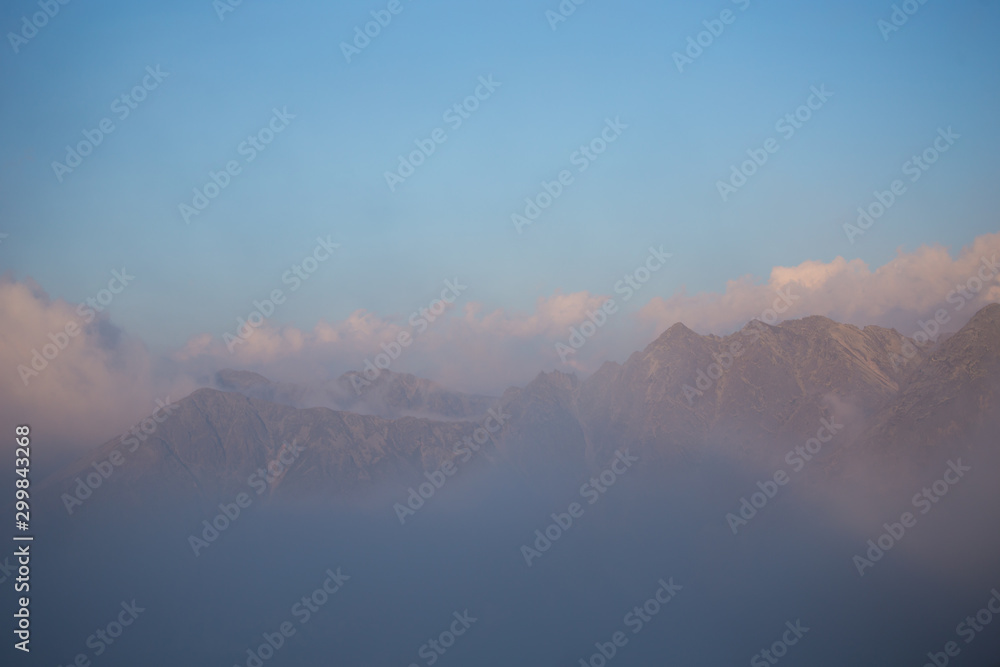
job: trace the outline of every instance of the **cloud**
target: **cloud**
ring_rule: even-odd
[[[46,453],[84,442],[90,445],[123,431],[154,409],[156,398],[166,399],[171,388],[156,378],[153,361],[143,344],[114,325],[105,313],[59,300],[51,300],[31,279],[18,283],[5,276],[0,281],[0,379],[0,420],[5,424],[26,424],[47,441]],[[190,391],[195,385],[176,386],[176,391]]]
[[[926,246],[898,256],[874,270],[860,260],[806,261],[792,267],[774,267],[765,282],[747,276],[728,282],[724,292],[689,294],[683,289],[669,298],[655,297],[635,312],[618,311],[564,364],[556,350],[556,343],[569,341],[570,327],[578,327],[610,297],[583,291],[540,296],[528,313],[458,300],[436,316],[386,317],[360,309],[341,321],[321,321],[308,330],[266,322],[230,352],[221,336],[197,332],[181,348],[154,357],[138,339],[114,325],[104,313],[85,323],[73,304],[51,299],[32,281],[0,280],[0,368],[5,368],[0,384],[4,399],[0,412],[6,424],[30,423],[60,438],[90,445],[115,435],[153,411],[157,398],[180,398],[199,386],[210,385],[215,371],[226,368],[247,369],[284,382],[320,383],[393,356],[388,370],[427,377],[457,390],[498,395],[509,386],[524,385],[541,371],[555,368],[585,375],[609,359],[621,361],[678,321],[702,333],[728,334],[754,318],[763,318],[782,292],[793,300],[783,319],[819,314],[852,324],[892,326],[908,336],[918,329],[917,321],[944,307],[953,316],[947,328],[957,329],[984,304],[1000,300],[1000,278],[977,284],[982,261],[1000,257],[1000,233],[981,236],[953,258],[943,246]],[[78,322],[80,330],[51,361],[43,358],[46,344],[50,353],[69,322]],[[30,369],[33,357],[46,367],[23,380],[17,368]],[[410,345],[396,345],[403,333],[410,335]],[[955,292],[960,284],[968,293]]]
[[[725,334],[734,331],[753,318],[762,319],[780,292],[794,296],[793,306],[781,319],[818,315],[860,326],[874,324],[896,328],[908,335],[918,328],[916,321],[942,307],[954,314],[951,326],[957,329],[986,303],[1000,301],[1000,279],[995,275],[983,285],[977,275],[984,263],[1000,255],[1000,233],[980,236],[954,259],[942,245],[923,246],[908,254],[900,250],[890,262],[874,270],[861,260],[849,260],[839,257],[828,263],[807,261],[793,267],[774,267],[767,282],[759,285],[749,276],[728,282],[725,292],[688,295],[683,291],[669,298],[655,297],[640,310],[639,318],[649,330],[662,331],[678,321],[701,333]],[[957,291],[960,285],[968,290],[967,298]],[[966,302],[956,311],[961,300]]]
[[[560,363],[553,342],[567,339],[570,326],[577,325],[608,298],[583,292],[565,294],[558,292],[548,297],[539,297],[532,313],[508,312],[503,309],[487,311],[482,303],[474,302],[451,306],[438,316],[421,313],[416,320],[383,318],[365,310],[357,310],[344,320],[335,322],[321,321],[308,331],[265,323],[230,351],[222,339],[201,334],[191,338],[173,358],[191,369],[236,367],[289,381],[322,382],[350,370],[362,370],[368,360],[375,365],[377,355],[395,353],[401,334],[409,335],[411,344],[400,347],[388,370],[396,372],[408,372],[433,379],[459,390],[498,394],[513,384],[522,384],[546,367]]]

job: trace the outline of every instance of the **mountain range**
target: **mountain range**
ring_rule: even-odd
[[[823,423],[841,424],[832,468],[859,454],[919,462],[935,451],[994,433],[1000,417],[997,400],[1000,365],[1000,304],[991,304],[977,313],[958,333],[923,346],[891,329],[874,326],[860,328],[817,316],[770,325],[755,320],[729,336],[700,335],[677,323],[622,364],[607,362],[585,380],[559,371],[541,372],[532,382],[494,397],[453,392],[431,381],[384,370],[374,379],[350,372],[321,387],[276,382],[247,371],[221,370],[211,387],[201,388],[173,405],[169,414],[133,453],[117,437],[45,481],[42,491],[64,494],[118,449],[126,461],[115,469],[107,493],[94,493],[93,504],[138,505],[162,494],[203,505],[245,489],[249,478],[280,456],[282,447],[294,442],[302,452],[267,483],[267,497],[300,498],[322,495],[345,497],[390,479],[415,480],[448,462],[459,463],[470,457],[467,446],[492,413],[501,423],[483,444],[486,458],[502,461],[527,477],[556,470],[573,477],[599,468],[625,446],[647,462],[674,463],[695,460],[720,447],[737,460],[767,463],[813,435]]]

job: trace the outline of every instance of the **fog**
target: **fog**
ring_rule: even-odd
[[[252,656],[269,637],[280,647],[260,665],[603,665],[602,646],[609,665],[773,664],[757,654],[773,648],[787,664],[829,665],[858,664],[923,665],[953,640],[961,651],[954,664],[987,665],[1000,654],[997,626],[987,626],[968,644],[955,628],[984,607],[1000,584],[996,461],[984,444],[943,455],[940,465],[906,475],[857,459],[852,470],[830,474],[821,462],[781,486],[764,484],[761,497],[774,495],[741,525],[728,520],[775,470],[726,459],[720,444],[686,463],[644,462],[596,466],[599,491],[584,476],[535,475],[478,457],[401,522],[394,504],[406,502],[408,488],[426,480],[392,480],[349,502],[329,499],[295,503],[280,500],[248,506],[196,554],[191,541],[220,510],[206,501],[193,513],[185,503],[77,515],[71,520],[39,517],[32,572],[33,664],[71,665],[80,653],[95,664],[196,665],[259,665]],[[957,455],[972,469],[923,515],[911,496],[936,479]],[[917,522],[860,575],[854,559],[908,510]],[[132,599],[142,611],[111,645],[91,635],[114,621]],[[341,583],[307,619],[301,600],[334,580]],[[600,484],[602,470],[615,470],[613,485]],[[427,644],[444,633],[448,648]]]

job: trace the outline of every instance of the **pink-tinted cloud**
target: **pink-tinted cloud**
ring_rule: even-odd
[[[521,313],[497,309],[487,312],[481,302],[454,305],[438,317],[396,320],[383,318],[361,309],[340,322],[320,321],[312,330],[303,331],[293,327],[275,327],[267,323],[253,331],[243,342],[229,346],[221,339],[202,334],[194,337],[174,356],[178,362],[193,366],[249,368],[270,377],[321,381],[349,370],[360,370],[388,347],[391,354],[401,335],[409,335],[410,345],[402,346],[388,370],[399,372],[412,372],[463,390],[498,393],[510,385],[524,383],[544,368],[560,363],[554,349],[554,341],[567,338],[569,327],[580,323],[607,298],[586,293],[556,294],[538,299],[533,312]]]
[[[678,321],[699,332],[722,334],[736,330],[752,318],[763,319],[780,293],[793,295],[792,307],[780,319],[788,319],[811,315],[823,315],[839,321],[860,325],[876,324],[893,327],[908,335],[918,328],[916,322],[941,307],[953,314],[952,328],[958,328],[986,303],[1000,301],[1000,280],[988,265],[1000,256],[1000,233],[980,236],[954,259],[943,246],[923,246],[910,253],[899,252],[890,262],[873,270],[861,260],[848,261],[839,257],[828,263],[807,261],[793,267],[774,267],[766,283],[760,284],[749,276],[729,282],[724,293],[677,294],[669,298],[654,298],[641,309],[639,317],[649,330],[662,331]],[[991,278],[983,282],[979,271]],[[960,285],[967,291],[965,295],[958,289]]]
[[[154,358],[142,343],[102,316],[89,323],[82,322],[74,304],[49,299],[33,282],[0,281],[0,368],[1,416],[6,424],[34,422],[56,437],[77,439],[88,445],[114,435],[152,411],[156,400],[170,395],[176,400],[198,386],[208,385],[215,371],[226,368],[251,370],[284,382],[321,382],[395,354],[388,369],[428,377],[454,389],[497,395],[509,386],[525,384],[541,371],[555,368],[587,374],[609,359],[622,360],[678,321],[700,332],[726,334],[754,318],[765,318],[782,294],[792,302],[782,319],[818,314],[854,324],[893,326],[908,336],[918,329],[917,320],[945,307],[951,316],[948,328],[956,329],[986,303],[1000,300],[1000,278],[990,271],[990,279],[981,282],[980,269],[1000,256],[1000,233],[981,236],[953,258],[943,246],[921,247],[873,270],[860,260],[807,261],[793,267],[774,267],[765,283],[748,276],[729,282],[724,292],[689,294],[682,290],[668,298],[653,298],[637,311],[618,311],[564,364],[554,346],[568,341],[571,327],[578,327],[609,298],[584,292],[557,293],[539,298],[529,312],[488,309],[481,303],[458,300],[432,319],[388,318],[360,309],[341,321],[321,321],[308,330],[265,322],[230,352],[222,337],[205,333],[193,335],[182,348]],[[40,352],[72,321],[80,321],[80,330],[57,355],[25,382],[17,368],[31,368],[33,350]],[[409,335],[410,345],[395,347],[402,334]]]
[[[157,398],[166,399],[171,388],[154,380],[153,363],[144,345],[115,326],[104,314],[60,300],[52,300],[32,281],[16,282],[6,278],[0,281],[0,387],[0,421],[4,424],[27,424],[51,446],[65,447],[77,442],[93,443],[124,431],[138,419],[152,412]],[[177,392],[191,391],[195,384],[188,382],[175,387]]]

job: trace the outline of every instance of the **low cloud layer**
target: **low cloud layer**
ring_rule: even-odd
[[[789,319],[815,314],[858,325],[876,324],[893,327],[908,336],[919,328],[918,321],[943,308],[949,312],[948,329],[957,330],[983,305],[1000,300],[1000,277],[994,263],[1000,256],[1000,233],[981,236],[954,257],[942,246],[924,246],[910,253],[901,252],[886,265],[873,269],[860,260],[807,261],[795,267],[775,267],[765,283],[748,276],[731,281],[723,293],[687,294],[683,289],[670,297],[654,297],[637,311],[600,312],[610,295],[559,292],[538,299],[530,313],[487,309],[482,303],[457,301],[402,320],[360,310],[339,322],[320,321],[310,331],[264,322],[236,344],[205,333],[192,336],[183,347],[163,357],[153,356],[141,341],[116,326],[105,312],[86,322],[76,304],[50,299],[33,281],[0,280],[0,355],[2,404],[0,415],[5,423],[36,423],[52,437],[88,447],[116,434],[154,410],[156,398],[180,398],[197,387],[208,385],[215,371],[225,368],[252,370],[283,382],[323,382],[350,370],[362,370],[369,364],[426,377],[458,390],[498,395],[508,386],[526,384],[541,370],[557,369],[588,374],[609,358],[621,361],[678,321],[701,333],[727,334],[753,319]],[[584,344],[570,353],[572,329],[582,332]],[[65,334],[71,321],[80,327],[76,335]]]

